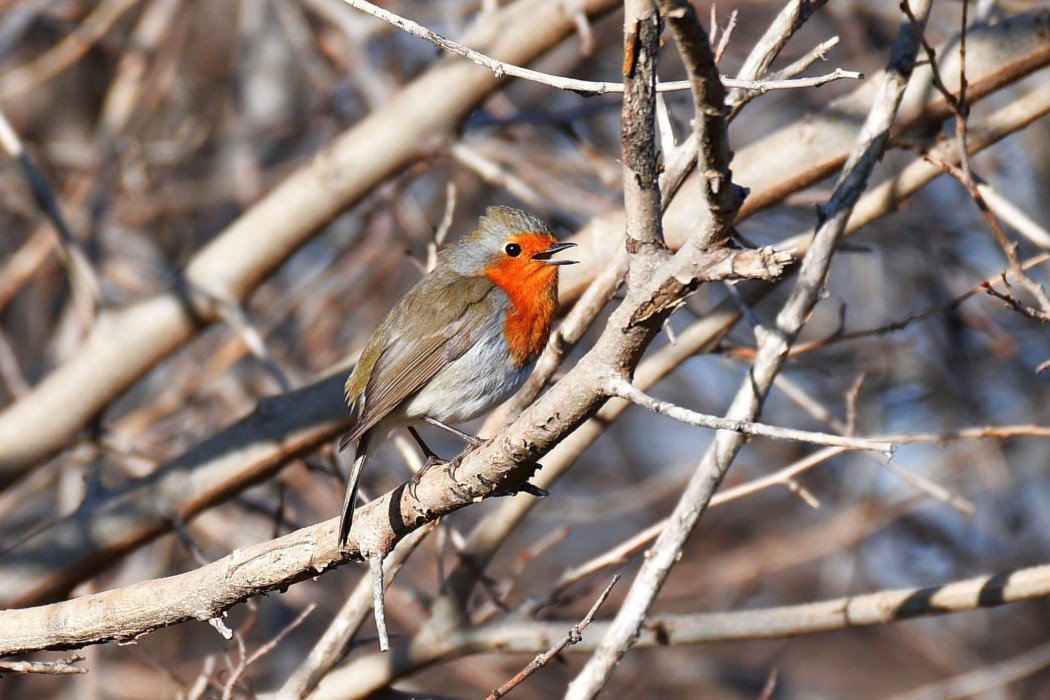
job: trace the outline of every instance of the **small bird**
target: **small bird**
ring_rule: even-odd
[[[436,266],[398,302],[372,334],[344,388],[355,422],[340,442],[340,450],[357,440],[357,452],[348,481],[339,533],[339,546],[347,544],[361,473],[379,443],[392,429],[423,420],[463,435],[445,424],[471,420],[500,404],[521,386],[548,340],[557,306],[558,266],[577,262],[551,259],[553,255],[577,244],[558,242],[544,223],[523,211],[494,205],[481,217],[475,229],[441,251]]]

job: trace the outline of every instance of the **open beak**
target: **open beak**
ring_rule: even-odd
[[[552,260],[551,257],[557,253],[570,248],[576,247],[578,244],[571,242],[564,242],[562,243],[555,243],[545,250],[533,255],[532,258],[546,263],[550,265],[567,265],[579,263],[575,260]]]

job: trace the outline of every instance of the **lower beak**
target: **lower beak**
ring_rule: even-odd
[[[575,264],[579,261],[571,260],[551,260],[551,257],[557,253],[570,248],[576,247],[577,243],[567,242],[562,243],[556,243],[552,245],[547,249],[533,255],[532,258],[546,263],[550,265],[566,265]]]

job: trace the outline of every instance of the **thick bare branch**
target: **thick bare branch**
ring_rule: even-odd
[[[776,327],[771,330],[756,328],[760,348],[752,368],[727,413],[727,418],[752,420],[756,418],[792,343],[819,297],[833,253],[854,205],[865,187],[873,167],[882,154],[912,70],[920,41],[910,25],[903,25],[894,45],[886,74],[878,88],[878,96],[862,130],[861,135],[831,198],[823,210],[825,218],[801,267],[798,280],[788,300],[777,317]],[[615,666],[633,643],[670,570],[681,555],[685,542],[723,478],[744,441],[743,434],[722,431],[718,433],[713,444],[697,467],[671,518],[671,526],[665,529],[651,551],[620,610],[599,648],[570,686],[566,696],[572,700],[595,697],[607,683]],[[924,18],[930,6],[926,2],[916,14]]]
[[[635,646],[646,648],[762,638],[777,638],[899,622],[903,620],[979,609],[1050,596],[1050,566],[1042,565],[1016,571],[952,582],[939,586],[884,591],[793,606],[724,613],[654,616],[639,631]],[[535,653],[551,646],[572,622],[560,621],[527,622],[515,619],[511,625],[499,620],[485,625],[461,627],[427,643],[410,645],[400,657],[373,655],[357,659],[329,675],[320,685],[312,700],[333,700],[347,697],[346,688],[353,687],[353,697],[365,697],[405,672],[459,656],[479,648],[497,650],[502,653]],[[590,634],[565,651],[572,653],[593,653],[614,623],[600,620],[590,624]]]
[[[34,390],[0,412],[0,485],[8,484],[33,465],[67,446],[75,434],[112,400],[216,317],[213,307],[196,296],[195,290],[203,290],[207,296],[241,301],[318,230],[392,174],[443,144],[473,108],[501,83],[486,70],[455,58],[440,62],[403,89],[390,103],[370,114],[269,193],[194,256],[186,268],[183,282],[167,293],[100,316],[96,327],[76,356],[49,374]],[[463,40],[514,63],[526,63],[543,53],[576,27],[557,5],[540,0],[520,0],[476,24]],[[600,12],[615,4],[608,0],[588,0],[580,6],[584,12]]]

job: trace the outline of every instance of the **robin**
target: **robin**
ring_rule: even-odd
[[[393,308],[371,336],[344,388],[355,422],[340,442],[340,450],[357,440],[357,452],[347,486],[339,534],[340,547],[348,541],[361,473],[380,441],[394,428],[424,421],[471,439],[446,424],[468,421],[499,405],[521,386],[547,342],[557,307],[558,266],[577,262],[551,259],[553,255],[577,244],[558,242],[544,223],[529,214],[506,206],[489,207],[475,229],[443,250],[434,269],[420,280]],[[433,464],[433,455],[410,426],[410,430]]]

